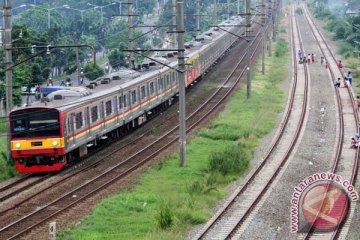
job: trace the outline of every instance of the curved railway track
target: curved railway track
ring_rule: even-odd
[[[16,220],[0,229],[0,238],[9,239],[15,239],[31,231],[55,216],[65,212],[80,202],[91,197],[113,183],[123,178],[147,162],[155,156],[178,140],[176,132],[179,126],[176,126],[149,145],[145,147],[125,160],[119,163],[74,189],[68,192],[21,218]],[[218,107],[222,104],[227,97],[231,94],[238,84],[244,73],[244,68],[239,68],[245,57],[242,57],[236,66],[226,79],[222,85],[215,93],[211,95],[205,103],[190,115],[187,118],[188,131],[194,128]],[[259,48],[261,41],[259,34],[255,37],[253,56]]]
[[[339,166],[342,164],[348,165],[346,155],[342,156],[344,146],[345,126],[353,126],[351,125],[359,126],[359,118],[357,108],[355,104],[353,92],[351,88],[347,88],[346,90],[342,90],[336,89],[336,93],[339,112],[340,132],[339,141],[337,147],[336,155],[331,168],[331,172],[340,174],[345,178],[349,178],[352,185],[355,185],[359,164],[359,149],[356,150],[351,170],[340,170]],[[304,13],[315,39],[326,61],[330,63],[329,70],[333,83],[336,78],[335,74],[340,72],[341,76],[345,78],[343,71],[337,67],[337,61],[332,51],[318,27],[314,22],[306,7],[303,6]],[[317,232],[316,228],[312,227],[304,234],[300,234],[298,238],[301,239],[339,239],[344,229],[346,233],[352,219],[347,219],[340,226],[333,231],[329,232]],[[354,120],[348,119],[344,121],[344,112],[350,112],[352,109],[353,119]],[[354,204],[351,204],[350,212],[354,210]],[[347,99],[350,99],[351,104],[348,103]],[[354,132],[358,131],[355,126]],[[352,120],[354,124],[350,124]],[[343,235],[341,238],[346,238]],[[353,130],[347,130],[350,132]]]
[[[295,34],[292,30],[292,39],[294,75],[294,79],[287,109],[278,134],[273,142],[273,144],[264,159],[247,180],[245,184],[235,193],[225,205],[223,209],[207,224],[200,234],[198,234],[194,239],[201,239],[214,238],[215,234],[221,232],[221,234],[215,236],[216,239],[224,239],[237,238],[236,234],[239,229],[249,217],[278,175],[291,154],[300,134],[305,118],[308,99],[308,77],[307,66],[304,67],[305,81],[302,92],[299,86],[296,57]],[[294,107],[296,103],[296,96],[303,94],[303,101],[297,104],[302,106],[301,114],[298,120],[297,128],[293,137],[289,144],[284,145],[288,147],[285,155],[274,164],[274,157],[276,150],[283,148],[282,143],[286,142],[284,134],[289,128],[289,123],[292,116]],[[222,229],[218,229],[216,225],[222,221]]]

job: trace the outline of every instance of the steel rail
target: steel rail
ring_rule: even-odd
[[[258,175],[263,168],[267,163],[276,148],[280,142],[284,133],[290,117],[292,112],[292,107],[294,103],[295,95],[297,84],[297,70],[298,69],[294,68],[294,80],[291,91],[290,98],[285,115],[280,128],[279,132],[274,141],[272,145],[265,156],[263,161],[261,163],[242,187],[237,194],[233,196],[233,197],[221,212],[203,229],[199,235],[197,235],[195,239],[202,239],[217,222],[221,220],[230,207],[235,203],[238,196],[244,193],[244,192]],[[293,54],[295,57],[295,61],[294,63],[296,67],[296,54],[293,49]],[[293,40],[294,36],[292,34],[292,41],[294,46],[294,42]],[[229,237],[233,232],[232,232],[227,236]],[[247,214],[245,213],[244,217]]]
[[[169,140],[169,136],[173,136],[178,127],[178,125],[172,129],[163,135],[151,144],[133,155],[127,159],[123,161],[112,167],[100,175],[71,191],[65,194],[61,197],[56,199],[50,203],[38,209],[34,212],[0,229],[0,233],[3,233],[10,228],[24,221],[39,212],[48,208],[58,202],[64,202],[64,199],[67,197],[71,199],[75,192],[82,189],[97,180],[106,175],[110,172],[114,171],[115,172],[118,168],[123,166],[130,161],[152,147],[157,143],[158,143],[162,140],[166,139],[166,144],[161,144],[161,147],[158,147],[156,151],[151,151],[151,154],[146,154],[146,157],[142,160],[136,163],[136,165],[117,175],[110,180],[104,183],[100,186],[94,189],[83,196],[72,202],[66,206],[55,212],[47,214],[47,218],[42,218],[32,225],[20,231],[16,234],[7,239],[13,239],[18,237],[22,235],[53,217],[61,213],[74,205],[98,192],[102,190],[107,186],[116,181],[122,178],[141,166],[168,147],[177,140],[177,136],[170,141]],[[244,72],[243,70],[236,82],[230,89],[220,88],[217,90],[219,93],[223,90],[227,90],[227,92],[213,108],[206,114],[199,118],[193,113],[187,118],[188,122],[192,117],[196,118],[196,122],[189,127],[188,131],[196,127],[198,123],[208,116],[211,112],[223,102],[226,98],[235,88],[240,79]],[[204,108],[208,104],[203,104],[196,112],[200,112],[200,108]],[[209,103],[214,99],[208,98],[207,103]],[[224,82],[228,82],[230,78],[229,78]],[[241,62],[244,58],[242,56]],[[234,76],[235,71],[233,71]],[[259,45],[258,43],[257,49]]]
[[[336,89],[336,93],[339,112],[340,129],[340,139],[338,143],[336,152],[336,156],[331,169],[332,173],[336,173],[341,157],[342,147],[343,149],[344,135],[344,124],[342,104],[338,88]],[[327,42],[318,27],[313,20],[306,7],[304,5],[303,7],[306,19],[310,27],[315,39],[317,42],[322,53],[325,58],[325,60],[329,62],[325,55],[325,50],[321,47],[319,39],[315,35],[315,30],[320,35],[321,39],[325,45],[327,50],[330,54],[333,61],[337,64],[337,61]],[[356,181],[356,176],[358,171],[359,157],[359,149],[357,149],[356,154],[354,160],[353,169],[351,177],[350,182],[354,185]],[[359,126],[359,120],[357,108],[355,105],[353,94],[350,88],[347,88],[348,93],[352,104],[352,109],[353,109],[356,126]],[[345,221],[332,233],[331,239],[337,239],[343,228]],[[315,232],[316,228],[311,226],[305,235],[304,239],[310,239]],[[333,81],[336,79],[334,72],[329,64],[329,70],[331,74]],[[339,69],[341,73],[343,78],[345,77],[343,71]]]
[[[244,222],[255,208],[267,191],[280,172],[292,153],[293,150],[297,142],[304,124],[308,102],[309,83],[308,74],[308,68],[306,64],[304,64],[305,82],[304,94],[303,101],[302,110],[300,118],[300,122],[298,125],[293,138],[287,150],[285,155],[280,164],[269,181],[265,186],[252,204],[247,210],[243,216],[239,219],[237,224],[227,236],[225,239],[229,239],[235,234],[238,229]],[[293,46],[294,61],[295,69],[297,65],[296,54],[296,50]],[[297,31],[299,36],[301,49],[303,50],[303,47],[297,24],[296,25]],[[293,40],[294,38],[294,34],[292,27],[292,34]],[[291,22],[293,21],[291,18]],[[293,42],[294,47],[294,40]],[[297,73],[296,76],[297,78]]]

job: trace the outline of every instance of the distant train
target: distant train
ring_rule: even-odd
[[[48,172],[59,171],[74,160],[87,154],[89,150],[106,139],[120,136],[129,129],[143,124],[150,116],[172,104],[175,96],[178,92],[177,72],[170,68],[161,66],[155,62],[145,61],[139,68],[140,72],[125,70],[113,73],[87,86],[93,91],[90,95],[82,93],[81,86],[75,89],[67,88],[53,92],[30,106],[13,110],[10,114],[10,137],[11,153],[18,171],[22,173],[31,172]],[[235,42],[238,38],[218,28],[213,28],[199,36],[192,42],[186,43],[186,87],[191,84],[208,70]],[[227,30],[240,35],[244,33],[244,28],[235,27],[244,21],[241,17],[233,17],[221,24]],[[176,53],[167,52],[164,58],[157,58],[176,69],[177,65]],[[71,91],[77,93],[72,95]]]

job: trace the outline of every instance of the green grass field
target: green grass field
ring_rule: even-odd
[[[6,138],[0,138],[0,181],[3,181],[12,177],[19,175],[15,169],[15,168],[13,165],[13,164],[8,163],[6,159],[6,151],[7,147]]]
[[[157,166],[150,169],[140,177],[132,190],[122,191],[117,195],[104,200],[96,208],[93,213],[78,226],[59,232],[59,239],[68,240],[89,239],[182,239],[190,228],[198,224],[206,222],[211,216],[211,210],[219,200],[228,194],[226,187],[229,183],[238,178],[248,170],[253,152],[260,142],[260,140],[274,128],[279,114],[284,108],[284,92],[278,85],[288,77],[288,68],[283,66],[288,65],[290,56],[288,51],[281,51],[288,46],[283,44],[278,44],[276,51],[280,52],[280,56],[276,58],[274,53],[266,62],[266,75],[261,75],[260,66],[257,66],[253,74],[252,91],[252,98],[247,101],[244,87],[235,94],[222,113],[205,128],[200,131],[195,138],[189,141],[187,149],[187,163],[185,168],[179,168],[179,154],[174,154],[162,160]]]
[[[7,118],[0,118],[0,134],[5,134],[6,132],[6,121],[5,123],[6,119]]]

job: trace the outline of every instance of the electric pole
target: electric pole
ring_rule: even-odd
[[[12,13],[11,6],[11,0],[4,0],[3,12],[4,24],[4,36],[5,58],[5,64],[6,70],[5,75],[6,81],[6,112],[8,117],[10,117],[10,113],[12,109],[13,97],[12,98],[13,88],[13,81],[12,76],[13,72],[12,68],[12,42],[11,33],[12,29],[11,18]],[[10,142],[10,123],[11,122],[7,121],[7,134],[8,138],[7,145],[7,159],[9,162],[11,153]]]
[[[237,14],[239,17],[240,13],[240,0],[237,0]]]
[[[273,18],[272,18],[273,20],[273,41],[276,41],[276,22],[277,14],[276,5],[276,1],[272,2],[274,3],[273,10],[273,16],[272,14]]]
[[[4,0],[4,8],[3,6],[4,14],[4,38],[5,56],[6,74],[5,72],[6,82],[6,104],[7,114],[8,112],[9,114],[12,109],[12,101],[13,103],[12,94],[13,90],[12,73],[13,73],[11,68],[12,66],[12,46],[11,29],[12,31],[11,17],[12,13],[11,12],[11,0]]]
[[[196,0],[196,27],[197,35],[200,31],[200,0]]]
[[[129,54],[129,60],[131,68],[135,69],[135,62],[134,64],[135,58],[134,60],[134,55],[133,51],[132,51],[134,47],[133,46],[133,20],[132,22],[133,16],[133,7],[132,9],[133,2],[132,0],[128,0],[128,47],[130,51]]]
[[[264,34],[263,32],[262,49],[262,73],[264,76],[265,72],[265,61],[266,43],[266,34],[267,36],[266,30],[266,26],[265,28],[266,23],[266,19],[265,14],[266,13],[265,8],[265,4],[264,0],[262,0],[261,2],[262,12],[262,22],[264,30],[263,29]]]
[[[172,0],[172,26],[173,24],[172,30],[175,31],[176,31],[176,26],[177,22],[176,17],[177,7],[176,0]],[[174,34],[172,35],[173,39],[173,44],[171,45],[175,47],[173,48],[175,48],[177,40],[177,38],[176,34]]]
[[[230,19],[230,0],[227,0],[227,11],[228,19]]]
[[[214,0],[214,13],[215,25],[216,25],[218,21],[217,16],[218,18],[217,14],[217,10],[218,12],[217,7],[217,0]]]
[[[186,120],[185,97],[185,60],[184,55],[185,51],[184,40],[184,31],[185,33],[184,24],[184,2],[177,2],[177,21],[178,43],[178,65],[179,69],[178,73],[179,99],[179,128],[180,134],[179,132],[180,138],[179,137],[180,145],[180,167],[184,167],[186,162]]]
[[[248,46],[246,51],[247,61],[247,98],[249,99],[251,96],[251,71],[250,67],[251,65],[250,46],[250,41],[248,40]],[[245,0],[246,6],[245,5],[246,24],[246,39],[251,39],[250,38],[251,17],[250,14],[250,0]]]

